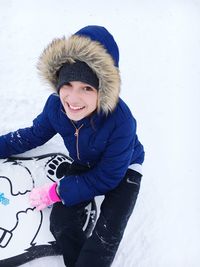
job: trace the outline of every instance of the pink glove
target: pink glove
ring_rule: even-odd
[[[29,197],[30,202],[31,206],[36,207],[36,210],[40,211],[56,202],[62,201],[61,200],[56,191],[57,183],[45,184],[44,186],[36,188],[33,189],[30,194]]]

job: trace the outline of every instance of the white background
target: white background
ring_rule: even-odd
[[[41,83],[37,75],[36,63],[41,52],[54,37],[68,36],[83,27],[90,24],[103,25],[113,34],[120,48],[120,67],[122,78],[122,87],[121,96],[129,105],[138,123],[138,135],[145,148],[146,156],[144,167],[144,175],[140,195],[135,209],[127,228],[114,262],[112,267],[200,267],[200,261],[200,195],[200,177],[199,173],[200,159],[199,154],[200,144],[199,109],[200,91],[200,0],[150,0],[101,0],[97,1],[38,0],[0,0],[0,135],[31,125],[32,120],[42,109],[47,97],[51,92],[49,88]],[[36,155],[53,151],[66,153],[62,140],[57,136],[42,147],[25,153],[25,155]],[[51,257],[36,260],[23,266],[25,267],[46,266],[50,264],[56,267],[64,266],[61,257]]]

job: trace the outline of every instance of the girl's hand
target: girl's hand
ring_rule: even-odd
[[[52,183],[50,184],[45,184],[44,186],[36,188],[34,188],[31,192],[29,196],[29,199],[31,206],[36,207],[36,210],[40,211],[56,202],[62,201],[61,200],[56,191],[57,185],[57,183]]]

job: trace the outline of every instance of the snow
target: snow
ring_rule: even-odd
[[[122,87],[121,96],[130,106],[138,122],[138,134],[145,147],[146,155],[143,180],[141,190],[136,207],[127,228],[112,267],[196,267],[200,266],[199,244],[200,230],[200,201],[199,192],[200,182],[198,174],[200,163],[199,150],[200,146],[199,105],[200,93],[199,89],[200,75],[200,37],[199,33],[200,19],[200,0],[151,0],[130,0],[120,1],[116,0],[86,1],[43,0],[39,1],[31,0],[0,0],[0,30],[1,34],[0,51],[0,99],[0,135],[31,125],[32,120],[42,109],[46,99],[51,92],[49,88],[40,82],[35,65],[42,50],[55,37],[66,36],[89,24],[95,24],[104,25],[113,33],[120,47],[120,68],[122,76]],[[24,155],[36,155],[49,152],[66,152],[61,137],[57,136],[43,146],[25,153]],[[64,265],[61,257],[47,257],[27,263],[24,267],[46,266],[50,264],[56,267]]]

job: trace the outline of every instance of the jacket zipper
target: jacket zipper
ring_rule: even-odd
[[[79,145],[79,133],[80,129],[85,125],[83,123],[78,129],[76,126],[73,121],[71,121],[73,126],[74,126],[75,130],[74,136],[76,137],[76,148],[77,156],[78,160],[80,160]]]

